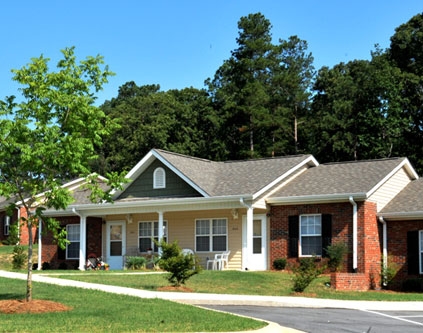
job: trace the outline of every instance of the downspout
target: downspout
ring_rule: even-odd
[[[18,240],[18,244],[15,245],[18,245],[20,244],[20,225],[21,225],[20,221],[21,215],[20,211],[20,207],[16,207],[17,211],[17,230],[18,236],[17,234]]]
[[[83,271],[84,269],[85,271],[86,259],[86,216],[83,215],[78,212],[77,212],[75,208],[72,208],[72,212],[76,215],[80,217],[80,242],[79,261],[79,265],[78,269]]]
[[[249,204],[245,203],[244,198],[240,197],[240,204],[245,207],[247,208],[246,234],[245,255],[243,253],[242,259],[242,263],[243,269],[248,270],[248,265],[250,257],[252,253],[252,249],[253,227],[253,210],[252,205],[247,205]]]
[[[352,196],[351,197],[350,195],[349,200],[353,207],[353,272],[356,273],[357,271],[357,245],[357,237],[358,239],[357,232],[357,223],[358,225],[357,218],[357,204],[354,200]]]
[[[388,263],[387,262],[388,258],[387,251],[387,224],[383,217],[381,216],[380,215],[379,220],[382,224],[383,228],[382,235],[383,238],[382,242],[383,252],[382,256],[383,268],[382,272],[383,276],[383,285],[386,286],[387,284],[387,275],[386,277]]]

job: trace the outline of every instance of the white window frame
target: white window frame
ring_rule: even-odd
[[[155,245],[153,239],[159,240],[158,239],[158,221],[139,221],[138,224],[138,248],[140,244],[140,239],[149,239],[150,241],[150,247],[151,249],[155,249]],[[143,236],[140,235],[140,226],[143,224],[150,224],[151,235],[147,235]],[[166,243],[167,241],[167,221],[163,221],[163,229],[164,227],[163,238]],[[155,232],[155,225],[157,222],[157,235]],[[147,253],[147,251],[143,251],[142,253]],[[138,250],[141,251],[141,249]]]
[[[228,247],[228,218],[199,218],[195,220],[195,246],[196,252],[220,252],[227,251]],[[225,249],[221,249],[215,250],[213,242],[214,237],[220,237],[225,236]],[[197,245],[197,237],[208,237],[208,250],[198,250]],[[225,233],[214,233],[213,226],[214,221],[225,221]],[[197,233],[197,225],[200,221],[208,223],[208,233]]]
[[[66,245],[66,259],[68,260],[79,259],[80,238],[80,224],[68,224],[67,226],[66,224],[66,230],[67,234],[66,235],[66,239],[71,243]],[[68,253],[68,249],[71,244],[73,245],[71,246],[76,246],[77,243],[78,245],[77,247],[78,249],[77,253],[75,257],[71,257]],[[74,229],[76,230],[74,231],[70,231],[70,229]]]
[[[302,257],[310,257],[315,256],[320,257],[323,255],[321,254],[303,254],[303,237],[320,237],[322,240],[322,214],[303,214],[299,216],[299,234],[300,242],[299,256]],[[320,219],[320,233],[316,233],[304,234],[303,236],[302,229],[302,219],[308,217],[319,217]],[[321,247],[321,251],[323,254],[323,250]]]
[[[161,189],[166,188],[166,173],[164,169],[165,168],[159,167],[155,169],[153,175],[153,188],[156,189]]]
[[[9,236],[10,230],[10,216],[6,215],[4,217],[4,234],[5,236]]]
[[[422,274],[423,274],[423,230],[419,230],[419,273]]]

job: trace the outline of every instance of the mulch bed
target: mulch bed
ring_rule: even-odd
[[[40,313],[59,312],[68,311],[72,309],[72,308],[57,302],[45,300],[33,300],[29,302],[22,300],[0,300],[0,313],[10,314],[33,313]]]

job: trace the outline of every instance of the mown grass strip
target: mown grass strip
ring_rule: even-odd
[[[34,283],[34,299],[44,299],[62,303],[73,308],[69,311],[38,314],[0,314],[1,331],[10,332],[102,332],[106,331],[121,332],[202,332],[237,331],[257,329],[266,325],[265,323],[247,318],[243,318],[232,315],[158,299],[145,299],[102,292],[68,287],[63,287],[41,283]],[[24,299],[26,281],[0,278],[2,289],[0,300],[11,299]]]

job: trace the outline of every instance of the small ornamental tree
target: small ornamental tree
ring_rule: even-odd
[[[157,245],[161,247],[162,251],[161,257],[159,261],[159,266],[166,271],[170,273],[167,278],[170,283],[174,286],[178,287],[185,283],[190,277],[200,272],[201,268],[196,259],[195,255],[191,254],[184,254],[181,250],[176,241],[169,244],[162,240]]]
[[[71,179],[90,175],[89,163],[96,158],[95,147],[101,146],[101,137],[108,134],[114,126],[100,109],[94,105],[94,93],[98,92],[107,81],[108,77],[113,74],[104,64],[102,56],[89,57],[77,63],[73,47],[62,50],[63,59],[58,61],[56,71],[49,71],[49,59],[42,56],[31,59],[30,63],[20,69],[12,70],[14,80],[23,86],[20,90],[22,96],[15,100],[15,96],[6,97],[4,101],[0,101],[0,195],[14,200],[24,212],[18,223],[28,229],[29,241],[27,261],[27,284],[26,301],[32,301],[33,229],[40,223],[44,223],[43,230],[50,230],[62,248],[66,243],[66,235],[64,230],[60,229],[58,221],[43,216],[43,210],[47,208],[60,210],[66,208],[73,200],[71,193],[60,185]],[[96,190],[99,186],[90,181],[90,185],[95,197],[91,200],[110,200],[110,193]],[[117,174],[108,174],[110,190],[120,187],[122,176]]]

